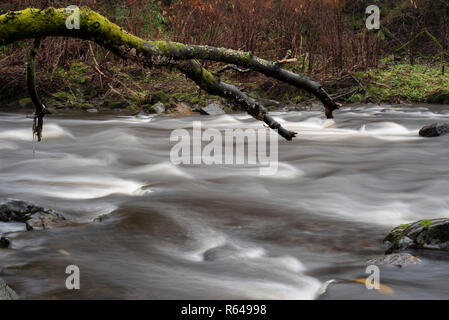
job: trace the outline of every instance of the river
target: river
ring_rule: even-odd
[[[321,111],[273,112],[274,117],[287,128],[299,133],[292,143],[279,139],[277,175],[261,176],[257,166],[207,165],[175,165],[170,160],[170,134],[175,129],[191,129],[193,121],[201,121],[203,128],[230,129],[259,128],[263,125],[244,114],[213,116],[199,116],[175,119],[164,116],[126,117],[93,115],[66,117],[49,117],[45,120],[43,141],[37,144],[34,159],[30,119],[23,114],[0,113],[0,199],[11,198],[29,201],[61,212],[76,223],[68,227],[39,231],[23,232],[18,224],[0,224],[0,232],[7,232],[11,242],[11,249],[0,249],[0,276],[24,299],[316,299],[319,288],[329,279],[367,278],[365,261],[383,254],[382,238],[396,225],[428,218],[449,217],[449,138],[420,139],[417,132],[422,126],[436,122],[449,122],[449,106],[410,105],[354,105],[335,112],[335,120],[325,120]],[[331,292],[329,298],[342,299],[360,299],[449,298],[449,260],[439,257],[423,256],[421,265],[403,267],[381,267],[381,282],[394,290],[393,296],[367,290],[363,284],[342,285]],[[81,273],[81,290],[67,290],[65,286],[67,265],[77,265]]]

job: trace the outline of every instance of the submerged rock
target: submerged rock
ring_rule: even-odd
[[[420,258],[410,254],[411,253],[395,253],[393,254],[388,254],[381,257],[369,260],[365,263],[368,265],[376,265],[380,266],[385,265],[390,265],[394,266],[403,267],[411,265],[417,265],[422,263],[421,259]]]
[[[61,226],[68,222],[61,214],[53,210],[40,207],[28,202],[17,200],[8,199],[0,202],[0,221],[5,222],[21,222],[26,224],[28,230],[32,230],[34,229],[38,230],[51,228]]]
[[[57,213],[42,213],[34,216],[29,220],[27,222],[27,229],[30,230],[41,230],[55,228],[64,226],[68,224],[68,221],[61,215]]]
[[[103,214],[93,219],[93,222],[103,222],[107,220],[111,219],[111,214]]]
[[[18,298],[18,297],[17,293],[13,290],[1,279],[0,280],[0,300],[17,300]]]
[[[199,110],[202,114],[207,115],[220,115],[225,114],[225,112],[220,105],[219,105],[215,103],[211,103],[205,107],[200,108]]]
[[[8,238],[2,237],[0,239],[0,248],[8,248],[10,244],[10,240]]]
[[[204,261],[212,261],[223,260],[228,259],[234,256],[238,253],[237,248],[231,245],[223,245],[221,246],[220,246],[209,249],[203,253],[203,257]]]
[[[433,137],[442,136],[448,134],[449,134],[449,124],[447,123],[436,123],[431,125],[423,127],[419,132],[419,135],[423,137]]]
[[[449,219],[441,219],[421,220],[408,225],[402,225],[395,228],[385,237],[384,242],[388,247],[386,254],[396,253],[412,249],[426,249],[449,250]]]

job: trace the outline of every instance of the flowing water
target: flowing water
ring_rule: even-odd
[[[261,176],[255,166],[203,165],[174,165],[170,160],[170,133],[177,128],[191,129],[193,121],[201,120],[203,128],[260,128],[262,124],[243,114],[173,119],[166,117],[48,117],[44,127],[44,140],[37,144],[34,160],[30,119],[21,114],[0,114],[0,199],[11,198],[29,201],[61,212],[76,223],[68,227],[39,231],[23,232],[20,224],[0,224],[0,232],[7,232],[11,242],[11,249],[0,249],[0,276],[25,299],[117,298],[132,299],[315,299],[320,286],[329,279],[365,278],[366,260],[383,255],[382,239],[393,226],[426,218],[449,217],[449,137],[427,139],[418,137],[419,127],[439,121],[449,123],[449,106],[350,106],[335,113],[335,121],[324,119],[321,111],[301,111],[272,113],[284,126],[300,133],[293,142],[279,140],[278,174],[273,176]],[[362,284],[344,285],[331,293],[330,298],[368,299],[449,298],[449,262],[442,257],[423,256],[423,265],[381,268],[381,283],[394,289],[394,296],[368,290]],[[81,272],[81,290],[69,291],[65,287],[67,265],[77,265]]]

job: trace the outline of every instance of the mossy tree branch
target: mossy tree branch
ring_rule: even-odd
[[[242,107],[252,116],[257,119],[266,123],[272,130],[277,130],[278,134],[287,140],[292,140],[297,134],[284,128],[270,116],[265,108],[262,104],[241,91],[235,86],[225,83],[206,69],[202,67],[198,61],[194,60],[188,60],[177,65],[177,68],[197,83],[198,86],[209,93],[231,99],[233,100]]]
[[[323,103],[327,118],[333,118],[332,111],[338,109],[338,105],[333,101],[322,87],[316,82],[309,80],[306,76],[294,73],[281,68],[279,63],[267,61],[254,56],[251,53],[209,46],[189,45],[167,41],[147,41],[130,34],[101,15],[87,8],[80,8],[79,13],[80,22],[79,29],[70,29],[66,27],[67,13],[65,8],[59,9],[50,8],[43,10],[29,8],[21,11],[9,12],[0,16],[0,45],[5,45],[25,39],[58,36],[76,38],[93,41],[110,50],[124,59],[136,61],[148,67],[175,65],[190,78],[207,91],[234,99],[241,105],[245,106],[249,113],[259,119],[266,122],[270,127],[278,129],[281,135],[292,138],[294,134],[279,129],[282,128],[270,118],[262,106],[234,87],[223,83],[203,68],[199,69],[197,62],[187,60],[194,59],[200,59],[228,63],[248,68],[305,90],[315,95]]]

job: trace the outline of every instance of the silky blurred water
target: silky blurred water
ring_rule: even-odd
[[[116,117],[99,115],[80,117],[48,117],[45,122],[43,141],[37,144],[34,159],[31,129],[32,121],[23,114],[0,114],[0,199],[12,198],[29,201],[59,211],[77,223],[69,227],[40,231],[24,232],[20,224],[0,224],[0,231],[12,240],[11,249],[0,249],[0,276],[25,299],[117,298],[122,299],[314,299],[321,285],[327,280],[365,277],[365,261],[383,254],[382,239],[394,225],[426,218],[449,217],[449,137],[419,138],[418,131],[422,126],[436,122],[449,122],[449,106],[362,105],[347,107],[335,113],[335,120],[325,120],[321,111],[273,112],[273,116],[286,127],[299,133],[293,142],[279,140],[278,174],[274,176],[260,176],[257,166],[203,165],[175,165],[170,162],[170,150],[174,143],[169,140],[172,130],[182,128],[191,130],[193,121],[201,121],[203,128],[230,129],[261,128],[262,124],[245,115],[202,116],[174,119],[167,117]],[[393,297],[370,291],[359,283],[332,292],[331,298],[360,299],[449,298],[449,263],[444,259],[424,256],[422,265],[403,268],[387,267],[381,269],[381,282],[395,290]],[[72,291],[65,289],[65,267],[76,264],[81,269],[81,290]],[[105,214],[101,222],[93,220]]]

